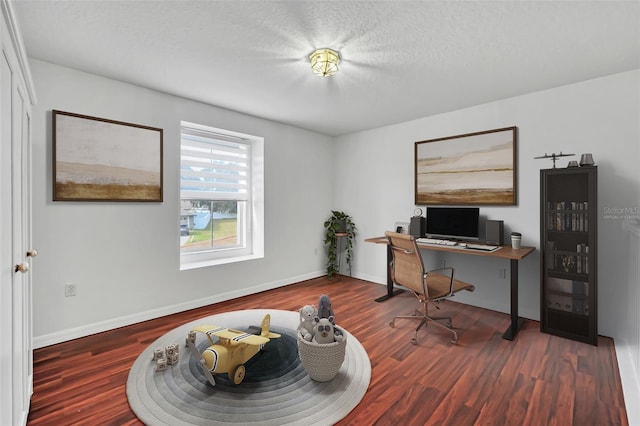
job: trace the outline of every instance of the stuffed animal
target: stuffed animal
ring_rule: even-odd
[[[317,311],[315,307],[311,305],[304,305],[300,310],[300,323],[297,328],[297,330],[300,334],[303,339],[307,341],[311,341],[313,337],[314,329],[314,319],[317,315]]]
[[[335,326],[335,320],[334,314],[329,296],[324,294],[319,297],[318,314],[319,318],[334,318],[331,322]],[[344,337],[339,329],[334,330],[336,338],[336,341],[341,341]]]
[[[325,318],[321,318],[316,316],[314,320],[314,329],[313,342],[321,344],[333,343],[335,340],[333,317]]]
[[[330,299],[328,295],[322,294],[319,299],[318,308],[318,313],[317,315],[321,318],[326,318],[333,317],[334,315]]]

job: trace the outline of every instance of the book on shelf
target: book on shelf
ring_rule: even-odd
[[[583,232],[588,230],[588,202],[579,202],[573,201],[569,202],[560,201],[562,202],[548,202],[547,207],[550,211],[547,218],[548,224],[547,229],[558,231],[579,231]]]
[[[587,246],[585,246],[583,252],[585,253],[584,260],[583,273],[585,274],[589,274],[589,262],[588,264],[589,257],[588,255],[589,251],[589,247]]]

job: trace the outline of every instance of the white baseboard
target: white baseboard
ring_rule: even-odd
[[[631,348],[626,344],[620,340],[616,339],[614,343],[619,370],[623,391],[629,426],[640,426],[640,373],[634,366]]]
[[[34,349],[40,348],[94,334],[173,314],[221,302],[256,293],[277,288],[326,275],[325,271],[318,271],[313,273],[306,274],[285,279],[261,284],[251,287],[223,293],[200,299],[129,315],[65,330],[45,335],[34,337],[33,342]]]
[[[386,286],[386,278],[382,278],[377,276],[367,274],[357,273],[356,273],[352,275],[355,278],[371,282],[373,283],[382,284]]]

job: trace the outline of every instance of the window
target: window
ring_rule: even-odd
[[[180,198],[180,221],[179,225],[181,269],[185,269],[263,257],[263,157],[263,139],[261,138],[182,121],[181,127]]]

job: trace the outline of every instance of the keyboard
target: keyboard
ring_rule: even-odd
[[[455,241],[441,239],[427,238],[417,238],[416,243],[437,246],[446,246],[457,249],[468,249],[480,251],[484,251],[491,252],[500,249],[500,246],[495,245],[481,244],[463,243],[459,243]]]
[[[433,245],[455,246],[458,244],[456,241],[428,238],[417,238],[416,241],[417,243]]]
[[[467,244],[466,246],[468,249],[484,251],[494,251],[500,248],[500,246],[491,245],[479,244]]]

